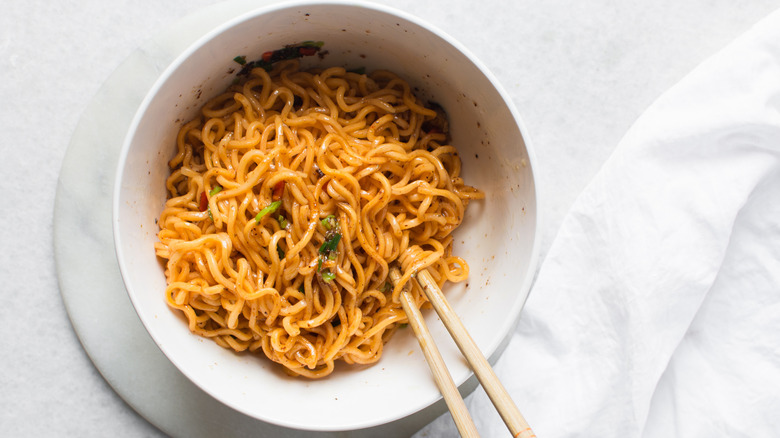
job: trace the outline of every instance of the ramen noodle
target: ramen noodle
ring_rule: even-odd
[[[412,92],[408,83],[389,71],[376,71],[368,75],[339,68],[303,71],[296,60],[276,63],[270,72],[256,67],[202,107],[197,117],[181,126],[176,142],[177,152],[169,164],[172,171],[166,183],[169,197],[160,216],[156,254],[166,261],[167,303],[185,316],[191,331],[235,351],[261,352],[291,374],[314,378],[329,375],[338,359],[351,364],[371,364],[380,358],[384,344],[406,319],[398,297],[407,282],[418,307],[427,300],[412,277],[419,269],[427,268],[439,284],[467,279],[468,264],[452,253],[452,232],[461,224],[468,201],[484,197],[480,191],[463,184],[459,154],[448,142],[446,115],[435,105],[425,106]],[[388,281],[388,267],[397,262],[404,275],[394,288]]]

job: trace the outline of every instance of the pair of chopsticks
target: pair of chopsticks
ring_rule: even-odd
[[[501,383],[486,359],[462,323],[448,303],[439,287],[427,269],[422,269],[413,277],[425,294],[474,372],[477,378],[514,438],[535,438],[534,433]],[[478,433],[472,419],[458,390],[428,329],[421,313],[415,304],[407,283],[403,289],[401,295],[401,302],[410,324],[419,342],[437,385],[451,413],[461,437],[479,437]],[[394,266],[390,268],[389,276],[392,283],[397,284],[401,277],[399,269]]]

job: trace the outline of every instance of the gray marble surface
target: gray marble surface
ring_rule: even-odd
[[[161,436],[160,431],[137,414],[111,388],[80,345],[59,290],[53,245],[57,180],[63,167],[76,176],[82,165],[110,153],[99,148],[92,153],[68,154],[68,144],[106,78],[144,43],[194,11],[215,2],[203,0],[156,2],[145,0],[133,2],[54,2],[9,0],[0,18],[0,121],[1,216],[5,225],[0,230],[0,289],[4,305],[0,307],[0,318],[6,330],[0,367],[0,426],[5,436]],[[652,101],[702,61],[780,5],[778,0],[732,1],[608,1],[488,2],[436,1],[424,2],[400,0],[386,3],[428,20],[463,43],[492,70],[513,98],[528,127],[537,154],[542,218],[542,254],[549,246],[566,211],[633,122]],[[418,436],[442,436],[455,433],[446,414],[419,432]],[[101,210],[72,226],[88,228],[111,214],[88,202],[78,208]],[[97,178],[91,188],[97,197],[110,190],[111,180]],[[70,249],[70,255],[85,251],[106,251],[85,241]],[[103,281],[116,281],[115,272],[85,273]],[[118,352],[133,351],[133,345],[113,345],[105,338],[106,347]],[[489,403],[479,389],[467,403]],[[128,78],[127,95],[144,87]],[[495,368],[500,375],[509,369],[500,360]],[[106,123],[114,123],[107,105]],[[96,282],[84,277],[85,288]],[[95,241],[106,237],[96,230]],[[101,257],[113,258],[110,249]],[[68,280],[78,286],[79,277]]]

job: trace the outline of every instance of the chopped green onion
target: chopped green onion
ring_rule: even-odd
[[[277,246],[277,252],[280,259],[283,259],[285,257],[285,253],[281,247]]]
[[[217,185],[209,192],[209,196],[213,196],[220,192],[222,189],[222,187],[218,185]]]
[[[335,216],[333,215],[329,215],[327,216],[321,220],[321,225],[328,231],[334,228],[335,228],[336,224]]]
[[[268,214],[271,213],[275,212],[280,206],[281,205],[281,201],[275,201],[270,204],[264,208],[259,212],[255,218],[256,222],[260,223],[261,218]]]
[[[324,282],[329,282],[336,278],[334,277],[337,276],[333,273],[329,271],[326,271],[321,274]]]
[[[328,254],[328,260],[336,260],[337,258],[337,252],[333,251]]]
[[[208,211],[208,215],[212,222],[214,222],[214,219],[212,213],[210,209],[210,206],[207,211]]]
[[[289,222],[281,215],[279,215],[277,219],[278,222],[281,228],[284,229],[288,226]]]
[[[319,48],[323,47],[324,43],[323,41],[303,41],[300,45],[300,46],[305,47],[315,47]]]
[[[318,259],[318,272],[321,271],[322,267],[323,260],[320,256]]]
[[[237,63],[241,65],[245,65],[246,63],[246,56],[236,56],[236,57],[232,59]]]
[[[262,68],[266,71],[269,72],[272,70],[273,66],[272,62],[267,62],[262,60],[258,60],[248,64],[248,66],[256,66]]]
[[[389,282],[385,282],[381,290],[381,292],[386,293],[392,290],[392,286]]]
[[[318,251],[322,254],[326,254],[332,251],[335,251],[339,242],[341,238],[341,234],[336,232],[337,233],[333,233],[328,239],[327,238]]]

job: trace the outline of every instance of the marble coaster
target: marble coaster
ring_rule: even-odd
[[[126,293],[115,258],[111,215],[112,191],[119,151],[130,123],[143,98],[156,79],[175,57],[198,38],[225,21],[242,13],[272,3],[258,0],[233,0],[199,10],[176,23],[137,49],[105,82],[83,114],[71,140],[59,176],[54,213],[54,250],[61,294],[74,329],[89,357],[105,379],[123,400],[147,420],[169,435],[190,437],[247,436],[297,437],[302,436],[409,436],[446,411],[443,401],[407,418],[370,429],[340,433],[312,433],[283,428],[248,417],[222,404],[198,388],[175,368],[157,347],[140,322]],[[467,394],[476,387],[473,377],[460,388]]]

